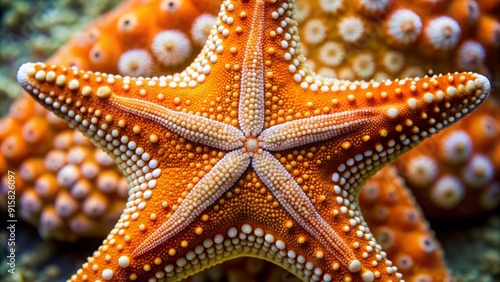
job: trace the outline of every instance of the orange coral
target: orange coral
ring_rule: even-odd
[[[158,0],[145,2],[134,0],[126,2],[110,13],[100,17],[83,33],[72,38],[70,42],[58,50],[47,62],[75,66],[81,69],[90,69],[110,73],[120,73],[119,64],[121,57],[128,51],[136,49],[143,50],[149,53],[154,61],[149,67],[154,69],[154,73],[170,73],[181,70],[185,64],[193,59],[201,47],[197,41],[200,36],[206,38],[210,29],[214,22],[209,23],[208,29],[193,30],[192,26],[201,15],[208,14],[215,14],[219,6],[218,1],[208,1],[196,0],[188,1]],[[179,63],[174,65],[164,65],[158,56],[154,56],[153,45],[156,36],[163,31],[175,31],[185,36],[187,43],[183,46],[193,49],[179,59]],[[165,54],[171,54],[175,57],[175,46],[179,42],[173,41],[169,44],[165,45],[156,53]],[[121,73],[125,75],[130,75],[130,73]],[[196,34],[200,31],[204,34]],[[184,48],[179,51],[186,51]]]
[[[41,108],[30,97],[21,97],[11,107],[9,116],[0,121],[0,140],[1,144],[0,165],[0,173],[2,177],[2,193],[6,193],[7,169],[12,170],[19,175],[16,178],[16,191],[18,195],[21,217],[39,228],[40,234],[46,238],[54,238],[65,241],[90,236],[103,236],[112,227],[123,208],[127,194],[127,185],[113,162],[105,153],[91,145],[79,132],[69,129]],[[6,206],[4,201],[1,206]]]
[[[410,77],[424,75],[429,69],[436,73],[445,72],[455,69],[490,73],[498,68],[498,48],[500,44],[500,20],[498,12],[500,6],[498,1],[474,1],[470,0],[442,1],[323,1],[314,2],[298,0],[297,5],[297,18],[301,26],[302,43],[311,65],[317,72],[336,76],[343,79],[380,79],[399,77]],[[337,19],[331,21],[332,15]],[[470,42],[475,44],[471,49]]]

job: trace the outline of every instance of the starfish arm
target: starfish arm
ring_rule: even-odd
[[[192,189],[170,218],[166,221],[156,230],[143,241],[133,252],[132,256],[139,256],[157,247],[186,228],[191,222],[225,193],[243,174],[250,163],[250,157],[239,150],[235,150],[225,155],[223,159],[218,162]]]
[[[263,143],[263,148],[271,151],[284,150],[333,138],[356,130],[370,122],[370,117],[375,115],[370,109],[362,109],[360,110],[355,110],[300,119],[288,122],[271,127],[263,131],[260,136]]]
[[[249,35],[244,54],[240,92],[239,111],[239,124],[244,133],[250,135],[257,135],[262,129],[264,122],[264,113],[263,109],[264,103],[264,61],[262,51],[262,42],[261,42],[263,30],[264,14],[263,3],[258,1],[255,6],[252,24]]]
[[[299,224],[302,227],[315,237],[315,239],[321,242],[325,242],[325,248],[334,253],[334,257],[340,260],[345,267],[351,269],[353,265],[359,264],[352,252],[339,236],[317,212],[311,201],[292,177],[274,157],[267,152],[264,152],[254,157],[252,164],[254,169],[262,181],[270,190],[284,208]]]
[[[207,118],[186,113],[174,111],[147,101],[142,101],[137,99],[122,97],[110,97],[111,104],[117,108],[136,116],[143,116],[152,121],[163,126],[169,130],[191,141],[223,150],[233,150],[243,146],[241,139],[245,137],[240,130],[230,125],[217,121],[211,120]]]

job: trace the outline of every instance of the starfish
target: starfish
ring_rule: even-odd
[[[129,198],[122,216],[103,244],[70,280],[77,281],[111,280],[115,281],[159,279],[178,280],[210,266],[237,256],[255,256],[280,264],[304,280],[395,281],[402,278],[373,237],[359,210],[358,195],[362,184],[381,167],[432,134],[465,116],[483,102],[491,87],[486,77],[473,73],[460,73],[421,78],[368,83],[343,81],[321,77],[308,70],[300,50],[297,24],[293,17],[294,1],[276,0],[235,1],[225,0],[222,5],[216,24],[199,56],[181,73],[164,77],[134,78],[90,72],[53,65],[26,63],[18,71],[18,81],[37,101],[81,131],[115,160],[129,182]]]

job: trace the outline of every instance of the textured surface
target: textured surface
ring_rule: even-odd
[[[47,236],[52,237],[58,237],[53,235],[55,234],[53,233],[47,232],[42,229],[46,228],[42,225],[41,226],[41,232]],[[88,236],[90,234],[89,233],[78,233],[77,231],[76,236]],[[104,195],[109,195],[108,198],[111,201],[115,200],[115,197],[112,197],[113,194],[110,194],[108,193]],[[95,230],[99,232],[103,232],[103,228],[96,228]],[[474,206],[470,206],[470,207],[469,211],[473,211],[474,213]],[[100,220],[99,218],[94,218],[97,222],[99,225]],[[61,128],[60,124],[59,127],[57,126],[53,126],[53,128],[57,128]],[[50,204],[50,199],[47,203],[47,201],[43,201],[45,202],[43,203]],[[48,122],[51,123],[51,127],[52,126],[52,122],[54,122],[53,118],[51,121]],[[447,213],[440,213],[443,215],[450,214],[449,212]],[[36,154],[35,152],[31,152],[28,154]],[[102,33],[101,32],[102,36],[106,36],[107,35]],[[41,113],[39,108],[37,111],[37,112]],[[72,237],[67,237],[63,239],[67,239]],[[30,162],[30,164],[33,164],[35,162]],[[66,229],[65,232],[70,231]],[[90,235],[95,234],[91,232]],[[67,220],[66,216],[64,220]],[[35,221],[35,225],[37,222],[38,221]],[[38,151],[42,151],[44,150],[40,150]],[[299,30],[302,31],[302,30],[303,29]],[[42,116],[44,116],[43,113]],[[33,124],[33,122],[30,123]],[[96,164],[99,165],[99,163]],[[29,167],[29,165],[26,166]],[[345,11],[340,11],[343,12]],[[65,190],[60,190],[63,191]]]
[[[486,212],[495,210],[500,200],[500,144],[499,140],[500,116],[497,111],[498,101],[493,96],[489,101],[469,118],[451,127],[447,131],[424,142],[417,148],[405,155],[395,163],[421,204],[427,215],[436,219],[477,217]]]
[[[443,1],[321,1],[299,1],[297,3],[297,18],[303,30],[303,44],[311,66],[319,73],[333,75],[345,79],[381,79],[394,77],[421,76],[431,70],[435,73],[447,72],[451,70],[460,70],[475,71],[487,74],[498,72],[498,49],[500,45],[500,25],[498,13],[499,5],[498,1],[479,1],[465,0]]]

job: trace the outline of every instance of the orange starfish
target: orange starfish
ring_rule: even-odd
[[[444,264],[439,244],[435,239],[416,203],[411,196],[411,191],[406,187],[403,179],[397,175],[397,171],[393,165],[388,165],[367,181],[361,190],[359,200],[361,210],[368,225],[372,231],[377,241],[393,262],[406,281],[453,281]],[[186,281],[264,281],[268,282],[275,281],[298,281],[298,278],[286,277],[287,273],[277,266],[250,258],[241,258],[226,262],[221,265],[195,275]]]
[[[24,64],[17,77],[21,85],[47,107],[82,131],[114,158],[126,175],[131,189],[128,205],[119,222],[97,252],[72,279],[93,279],[118,280],[166,276],[177,279],[234,256],[251,255],[273,260],[304,279],[330,279],[340,277],[350,280],[397,280],[400,276],[375,241],[359,211],[357,197],[360,186],[374,171],[426,137],[467,114],[485,99],[489,90],[489,81],[480,75],[467,73],[411,80],[386,81],[382,83],[347,82],[319,77],[308,70],[298,47],[297,25],[293,18],[293,1],[249,1],[241,4],[225,1],[207,43],[195,62],[182,73],[167,77],[140,79],[86,72],[42,64]],[[306,187],[315,191],[310,197],[302,191]]]
[[[500,45],[500,19],[498,15],[500,1],[478,1],[466,0],[444,1],[305,1],[299,0],[296,5],[296,17],[301,26],[302,46],[311,68],[319,73],[346,79],[382,80],[388,78],[422,76],[430,69],[437,73],[454,69],[479,72],[485,74],[498,72],[498,49]],[[163,30],[175,30],[183,33],[182,37],[192,39],[178,60],[186,62],[196,54],[197,47],[204,43],[206,26],[212,26],[219,1],[213,0],[169,1],[154,0],[146,2],[131,0],[119,7],[113,12],[96,20],[84,34],[76,36],[48,62],[125,75],[145,76],[166,71],[181,70],[182,64],[164,63],[153,49],[155,39]]]

